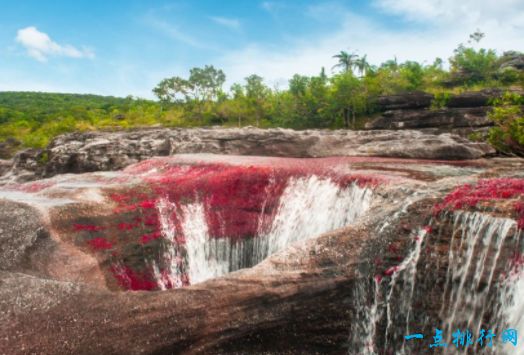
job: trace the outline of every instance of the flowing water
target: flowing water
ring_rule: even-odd
[[[508,250],[521,255],[520,238],[522,233],[517,230],[515,220],[495,217],[485,213],[456,212],[445,217],[452,224],[448,255],[443,256],[445,261],[430,259],[443,257],[437,253],[421,257],[421,249],[435,246],[444,235],[428,235],[424,229],[416,231],[417,237],[406,257],[395,269],[390,278],[374,279],[374,287],[368,288],[358,287],[356,301],[364,311],[357,319],[358,324],[352,328],[362,330],[364,341],[355,342],[356,337],[350,337],[350,354],[376,354],[381,353],[410,354],[420,352],[407,343],[403,336],[413,333],[419,333],[424,330],[439,328],[443,331],[443,342],[449,343],[444,353],[467,353],[473,350],[495,353],[524,354],[524,350],[501,342],[500,336],[493,348],[480,348],[475,344],[457,349],[453,343],[452,334],[458,329],[471,331],[475,340],[482,329],[492,329],[498,334],[506,328],[516,328],[524,336],[524,280],[521,259],[517,268],[510,265],[507,254]],[[420,298],[434,297],[433,293],[438,293],[438,270],[427,270],[429,264],[446,266],[440,299],[440,311],[434,314],[435,318],[414,315],[425,311],[418,308],[425,300]],[[425,334],[426,345],[433,341],[432,334]],[[505,280],[500,280],[501,275],[508,275]]]
[[[234,240],[227,238],[215,238],[210,235],[206,219],[206,205],[202,202],[191,203],[183,206],[180,212],[166,200],[157,205],[161,219],[163,237],[173,241],[173,246],[168,257],[173,263],[171,279],[179,280],[183,271],[178,266],[177,258],[185,255],[186,269],[191,285],[241,269],[254,266],[270,255],[282,250],[288,245],[350,224],[367,211],[371,202],[372,192],[371,188],[359,187],[356,183],[344,188],[329,179],[310,176],[311,177],[290,178],[281,196],[276,213],[267,226],[266,218],[259,218],[259,232],[253,237]],[[184,246],[176,242],[176,226],[172,216],[178,212],[185,240]]]

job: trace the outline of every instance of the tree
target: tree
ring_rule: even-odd
[[[468,43],[471,43],[471,41],[478,43],[485,37],[485,33],[481,32],[478,28],[475,32],[469,35],[469,39]]]
[[[309,78],[305,76],[302,76],[298,74],[295,74],[289,81],[289,90],[293,95],[297,96],[301,95],[305,95],[309,82]]]
[[[161,102],[171,103],[179,101],[187,100],[191,86],[188,80],[186,80],[178,76],[164,79],[153,89],[153,93],[158,97]]]
[[[217,99],[220,93],[226,78],[223,71],[212,66],[207,65],[203,68],[191,68],[188,80],[177,76],[170,78],[164,79],[153,89],[153,93],[158,97],[161,102],[171,103],[176,102],[184,102],[190,106],[196,107],[197,111],[197,116],[201,121],[205,106],[211,101]]]
[[[356,59],[355,62],[355,66],[358,71],[359,72],[361,77],[365,76],[366,73],[371,69],[371,65],[367,62],[367,55],[365,55],[361,57]]]
[[[497,56],[495,51],[482,48],[477,50],[472,47],[468,47],[463,44],[460,44],[454,51],[454,55],[449,60],[451,67],[451,74],[455,81],[466,85],[470,85],[489,80],[494,77],[496,70]],[[478,44],[484,36],[484,34],[478,30],[469,36],[470,37],[469,44],[472,40]]]
[[[244,88],[248,105],[252,112],[256,120],[257,128],[260,124],[260,121],[264,114],[264,103],[267,97],[269,96],[270,90],[263,82],[263,78],[255,74],[253,74],[245,78],[246,83]]]
[[[333,88],[333,104],[336,111],[342,113],[343,120],[345,128],[350,128],[350,122],[352,127],[355,128],[356,124],[356,118],[357,114],[363,112],[366,106],[366,98],[360,81],[354,76],[352,72],[346,72],[334,76],[332,80]]]
[[[338,64],[334,65],[332,69],[338,68],[342,68],[342,72],[347,72],[352,71],[355,66],[358,55],[354,53],[349,53],[345,51],[341,51],[340,53],[333,56],[333,58],[334,58],[338,59]]]
[[[244,89],[241,84],[236,83],[232,85],[230,90],[232,94],[232,99],[227,103],[228,111],[232,116],[237,118],[238,122],[238,127],[242,127],[242,118],[246,115],[248,110],[246,97],[245,94]]]
[[[411,91],[420,89],[422,87],[424,76],[424,70],[421,64],[417,62],[413,61],[407,61],[400,65],[400,76],[405,79],[407,83],[406,90]]]
[[[398,71],[399,67],[399,64],[396,56],[395,55],[394,59],[387,60],[387,61],[381,64],[380,68],[392,70],[390,71],[394,72]]]
[[[216,99],[226,79],[226,77],[223,71],[212,66],[207,65],[203,68],[193,68],[190,70],[189,83],[192,89],[193,99],[200,101],[208,101]]]

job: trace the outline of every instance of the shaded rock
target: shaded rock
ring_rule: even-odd
[[[450,130],[454,128],[471,127],[481,127],[492,126],[493,122],[488,117],[488,113],[491,109],[490,107],[483,106],[472,108],[449,108],[430,110],[402,110],[386,111],[381,116],[366,124],[366,129],[399,129],[446,128]]]
[[[494,99],[501,97],[506,90],[498,89],[484,89],[484,90],[472,92],[466,92],[458,94],[454,94],[449,96],[445,103],[445,106],[451,108],[476,108],[490,105]]]
[[[0,176],[4,175],[11,169],[12,165],[12,161],[10,160],[6,160],[0,159]]]
[[[408,92],[408,93],[392,95],[387,95],[379,96],[376,100],[375,104],[377,108],[381,111],[401,109],[407,109],[426,108],[430,106],[434,96],[430,94],[423,92]]]
[[[365,125],[366,129],[420,129],[435,128],[434,132],[460,133],[466,131],[462,128],[472,128],[493,126],[493,122],[488,117],[493,100],[499,98],[508,90],[523,95],[522,90],[512,89],[505,90],[499,89],[486,89],[481,91],[450,94],[441,102],[442,108],[432,108],[433,96],[429,94],[413,93],[380,97],[378,107],[382,112]]]
[[[29,250],[33,247],[39,237],[43,237],[46,233],[43,227],[42,217],[36,209],[25,204],[7,200],[0,200],[0,270],[7,270],[22,269],[21,265],[27,255]]]
[[[513,51],[506,51],[508,52],[504,52],[502,57],[501,58],[501,63],[500,67],[501,69],[512,68],[518,70],[524,70],[524,53]]]
[[[18,150],[22,143],[18,140],[14,138],[10,137],[5,140],[6,141],[0,142],[0,159],[8,159],[12,157],[17,150]]]

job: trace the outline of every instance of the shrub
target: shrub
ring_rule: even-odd
[[[500,152],[507,154],[524,156],[524,113],[522,112],[521,105],[524,104],[524,98],[516,93],[506,92],[501,98],[494,101],[494,107],[489,116],[494,122],[496,126],[489,131],[488,138],[489,142]]]

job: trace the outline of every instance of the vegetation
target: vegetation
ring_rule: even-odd
[[[489,131],[488,140],[498,151],[508,154],[516,154],[524,157],[524,112],[521,110],[524,105],[524,97],[515,93],[507,92],[502,98],[495,100],[495,106],[490,114],[490,118],[495,122],[496,126]]]
[[[491,50],[475,49],[471,43],[481,41],[483,34],[478,31],[471,35],[469,43],[459,45],[449,60],[449,69],[445,68],[440,57],[430,64],[407,61],[399,63],[396,58],[375,66],[369,64],[366,56],[342,51],[334,56],[338,61],[329,75],[323,67],[317,76],[293,75],[286,90],[271,89],[260,76],[254,74],[245,78],[244,82],[233,84],[228,92],[223,89],[227,77],[223,71],[212,66],[191,69],[187,78],[179,77],[165,78],[153,90],[159,101],[141,99],[133,97],[122,98],[67,94],[0,92],[0,142],[13,138],[21,141],[24,147],[43,147],[56,135],[67,132],[100,129],[128,128],[153,125],[185,127],[218,125],[231,126],[285,127],[298,129],[315,128],[361,128],[366,118],[375,113],[374,100],[379,95],[421,90],[436,94],[432,108],[444,107],[451,93],[490,87],[502,88],[524,84],[523,72],[511,69],[501,70],[501,65],[508,59]],[[514,149],[516,142],[522,144],[522,116],[502,102],[497,106],[492,117],[497,123],[497,129],[492,132],[490,140],[503,151]]]

